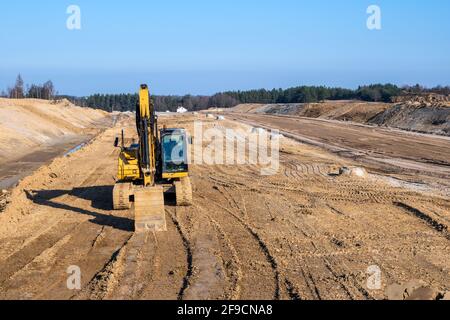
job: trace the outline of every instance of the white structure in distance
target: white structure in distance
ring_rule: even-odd
[[[185,113],[189,111],[185,108],[181,106],[177,108],[177,113]]]

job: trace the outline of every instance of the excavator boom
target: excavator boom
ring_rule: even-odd
[[[155,128],[156,123],[154,110],[150,100],[149,90],[147,85],[141,85],[139,93],[139,103],[136,112],[136,121],[139,138],[140,146],[139,154],[140,158],[141,170],[143,177],[143,182],[144,186],[152,186],[155,184],[156,166],[156,126]]]
[[[139,137],[139,146],[140,168],[143,180],[143,184],[141,188],[136,188],[134,195],[135,223],[135,227],[136,231],[144,231],[148,230],[159,231],[166,231],[166,226],[164,204],[164,191],[162,187],[155,185],[156,179],[156,145],[157,139],[156,134],[157,130],[156,125],[156,118],[152,103],[151,105],[149,90],[147,85],[141,85],[139,93],[139,103],[136,110],[137,124],[137,129]]]

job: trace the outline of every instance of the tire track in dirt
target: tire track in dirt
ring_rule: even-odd
[[[448,240],[450,240],[450,233],[448,230],[448,226],[438,221],[429,214],[422,211],[405,203],[399,202],[394,202],[394,205],[400,208],[405,212],[410,215],[422,221],[431,228],[439,233]]]
[[[78,300],[78,299],[85,300],[101,300],[105,298],[114,288],[116,280],[116,274],[118,274],[123,262],[126,258],[126,251],[127,245],[132,237],[130,234],[130,237],[126,243],[116,251],[112,255],[106,263],[94,276],[84,287],[80,293],[74,295],[71,299]]]
[[[286,289],[287,294],[289,298],[294,300],[301,299],[301,297],[298,290],[290,279],[282,272],[278,270],[277,272],[278,292],[281,290],[281,277],[285,278],[283,282]],[[244,214],[243,211],[231,194],[228,189],[228,188],[232,187],[228,180],[220,180],[223,184],[221,184],[223,188],[213,188],[222,192],[222,196],[226,199],[231,208],[235,210]],[[316,286],[315,285],[311,275],[309,273],[309,281],[305,280],[308,284],[309,287],[312,287],[311,291],[313,295],[320,299],[320,295]],[[239,222],[246,224],[243,220],[238,217],[241,221]],[[218,182],[219,180],[213,179],[214,181]],[[280,298],[280,293],[276,295]],[[260,236],[256,238],[260,240]],[[303,271],[304,273],[308,274],[307,272]],[[264,245],[266,248],[268,250],[266,245]],[[276,269],[279,269],[278,265]],[[229,199],[232,198],[232,200]],[[270,210],[267,211],[270,212]],[[247,214],[244,215],[247,216]]]
[[[367,299],[372,299],[371,295],[364,289],[352,275],[352,269],[347,266],[342,259],[337,259],[341,256],[346,257],[354,251],[345,251],[340,250],[332,253],[327,247],[328,243],[332,242],[330,238],[325,235],[321,235],[313,228],[309,224],[305,219],[305,217],[300,215],[296,218],[300,222],[296,222],[289,218],[284,220],[299,230],[312,246],[312,253],[304,252],[305,247],[301,246],[303,252],[299,252],[291,246],[289,242],[283,244],[291,249],[287,251],[294,254],[296,261],[302,261],[299,265],[303,279],[310,292],[315,299],[322,299],[320,291],[309,269],[304,269],[311,263],[307,261],[316,261],[312,263],[316,268],[321,265],[317,262],[321,260],[324,267],[330,274],[332,279],[338,283],[342,290],[346,295],[348,299],[357,299],[359,295]],[[285,230],[293,230],[287,224]],[[319,272],[314,272],[320,274],[325,274],[324,271]],[[276,207],[271,209],[277,211]],[[286,198],[285,202],[290,202]],[[298,282],[301,279],[296,278]]]
[[[439,202],[432,202],[426,201],[428,202],[421,202],[417,204],[417,208],[420,210],[424,211],[428,210],[438,218],[436,219],[438,219],[442,220],[443,224],[447,225],[447,227],[450,223],[450,205],[446,204],[438,204],[442,207],[438,207],[436,204]]]
[[[313,299],[321,300],[321,296],[318,288],[309,268],[307,263],[304,263],[305,261],[304,257],[301,257],[300,262],[296,257],[295,261],[297,261],[296,265],[300,270],[302,275],[302,279],[309,291]],[[286,269],[279,273],[284,277],[284,282],[285,286],[288,296],[291,300],[303,300],[303,296],[307,295],[288,277],[289,270]],[[272,212],[274,212],[269,203],[265,200],[265,207],[267,208],[267,212],[270,213],[271,221],[276,219],[281,215]],[[283,244],[289,248],[289,252],[293,253],[299,251],[293,248],[290,242],[283,242]],[[306,233],[296,225],[294,226],[306,237]],[[289,218],[286,218],[287,221],[293,223]],[[299,282],[298,278],[296,282]]]
[[[263,242],[260,246],[265,253],[266,257],[271,264],[273,269],[275,269],[277,286],[275,297],[280,300],[281,296],[282,283],[286,291],[285,292],[289,299],[297,300],[301,298],[298,290],[292,282],[280,269],[275,259],[269,251],[268,246]],[[240,223],[244,224],[246,228],[249,228],[248,221],[249,217],[245,204],[245,199],[242,193],[238,193],[243,203],[242,205],[236,202],[236,199],[233,195],[230,188],[231,186],[228,180],[221,180],[223,188],[214,187],[214,189],[219,191],[226,200],[228,204],[233,210],[242,214],[243,218],[242,218],[236,214],[233,215],[239,219]],[[262,242],[261,238],[250,226],[250,232],[252,235],[258,242]],[[269,220],[274,221],[274,216],[270,215]],[[246,179],[254,179],[254,177],[249,177]],[[266,212],[270,213],[269,208]]]
[[[187,268],[185,276],[183,278],[183,282],[182,286],[179,291],[178,296],[178,300],[183,300],[184,295],[186,291],[190,285],[190,281],[193,274],[193,257],[192,253],[193,251],[192,246],[183,229],[175,215],[171,212],[166,210],[169,214],[169,215],[179,234],[182,240],[186,254],[186,260]]]
[[[280,276],[277,263],[275,258],[271,253],[268,247],[261,237],[251,226],[235,213],[231,210],[212,200],[212,202],[215,206],[223,210],[236,220],[251,237],[257,244],[257,246],[262,254],[263,254],[271,269],[274,280],[274,290],[273,299],[280,300]],[[234,206],[224,194],[224,191],[218,188],[214,190],[216,190],[223,196],[230,206]],[[216,214],[215,219],[221,223],[222,226],[223,222],[223,216],[220,220],[220,215]],[[202,198],[206,200],[203,196],[199,196]]]
[[[158,241],[155,233],[150,232],[136,234],[135,233],[125,247],[126,253],[126,257],[115,277],[114,288],[104,299],[125,300],[138,299],[142,295],[149,284],[153,279],[154,275],[161,273],[160,263],[158,263],[160,259],[158,251]]]
[[[125,246],[121,249],[123,253],[122,258],[116,262],[114,268],[105,267],[105,275],[113,273],[114,277],[110,280],[106,279],[110,288],[100,299],[127,300],[133,299],[152,300],[177,299],[184,289],[190,273],[189,258],[181,232],[175,222],[178,221],[166,207],[166,214],[170,217],[167,221],[168,232],[159,233],[150,232],[134,234]],[[90,288],[90,292],[102,291],[103,283],[98,281],[94,278]]]
[[[35,241],[42,236],[47,232],[51,231],[52,228],[58,228],[59,224],[64,221],[65,218],[70,217],[71,214],[65,212],[60,213],[60,218],[55,221],[46,221],[47,224],[53,222],[53,225],[49,228],[41,228],[31,237],[26,237],[22,243],[22,249],[28,246],[32,246],[33,241]],[[80,184],[82,187],[87,186],[96,181],[94,178],[96,171],[102,166],[100,165],[95,168],[89,172],[88,177]],[[69,194],[65,194],[58,197],[59,202],[63,203],[69,201],[70,195]],[[32,192],[28,192],[27,196],[31,202],[34,199],[39,198],[39,195],[35,196]],[[41,204],[35,204],[33,208],[41,211],[45,211]],[[0,262],[2,263],[11,257],[9,256],[5,258]],[[15,253],[21,249],[20,248],[13,253]],[[46,200],[45,196],[43,201],[47,201]],[[79,195],[81,196],[84,194],[82,193]],[[7,245],[5,242],[5,246]]]
[[[74,227],[72,223],[69,222],[59,226],[56,230],[51,230],[45,234],[38,237],[36,241],[34,241],[25,247],[16,252],[4,261],[2,263],[0,278],[0,290],[4,292],[5,290],[4,286],[6,281],[14,275],[19,272],[33,261],[38,256],[42,254],[42,253],[55,245],[71,232],[75,230],[77,226]]]
[[[81,251],[79,242],[84,243],[82,240],[88,239],[93,235],[89,250],[100,240],[98,237],[104,229],[104,226],[99,226],[95,225],[89,220],[83,220],[80,222],[79,217],[64,211],[83,208],[83,200],[90,191],[87,189],[77,194],[76,199],[70,194],[66,194],[56,199],[38,197],[37,204],[51,207],[61,211],[62,216],[53,227],[45,231],[39,236],[27,244],[24,248],[20,249],[4,261],[0,279],[2,280],[1,285],[4,286],[8,280],[21,282],[33,280],[28,278],[27,274],[33,270],[34,261],[39,261],[44,264],[41,268],[45,271],[46,262],[45,257],[50,253],[55,256],[61,256],[61,258],[56,259],[61,267],[63,261],[72,259],[66,252],[73,252],[76,258],[77,252]],[[64,285],[66,280],[65,267],[56,273],[52,271],[57,265],[53,265],[49,271],[48,276],[43,275],[39,278],[51,283],[40,286],[46,291],[36,293],[38,298],[45,295],[52,288]],[[89,176],[81,183],[81,187],[90,187],[97,184],[103,178],[109,176],[105,174],[105,168],[108,168],[108,159],[116,152],[113,151],[99,164],[91,171]],[[80,213],[87,214],[92,213],[83,209]],[[64,242],[64,246],[58,247],[60,242]],[[22,272],[25,280],[20,280]],[[13,288],[15,287],[12,283],[7,286]],[[25,289],[26,285],[22,283],[22,287]],[[5,294],[14,294],[13,292],[9,293],[5,291]],[[54,252],[55,245],[58,249]],[[67,267],[72,264],[68,262]],[[75,247],[75,250],[69,249]]]
[[[88,221],[74,226],[63,236],[66,230],[58,235],[63,238],[50,243],[45,250],[34,256],[30,262],[14,272],[8,279],[7,287],[15,288],[13,283],[18,281],[22,283],[21,288],[26,289],[24,281],[28,282],[31,281],[34,287],[46,288],[37,294],[35,298],[43,297],[52,292],[55,287],[60,287],[59,294],[66,289],[64,285],[67,277],[65,271],[69,265],[78,265],[82,270],[84,275],[89,274],[93,264],[97,264],[100,257],[107,259],[111,255],[103,253],[108,249],[104,245],[100,245],[100,242],[107,243],[110,250],[113,250],[115,245],[120,242],[123,237],[123,232],[112,230],[105,232],[104,227],[100,227]],[[40,276],[38,281],[34,278],[29,278],[28,273],[45,272],[49,267],[48,274]],[[49,260],[48,256],[50,253],[55,256],[54,260]],[[63,241],[62,247],[58,244]],[[109,234],[115,235],[111,238]],[[41,280],[45,282],[40,285]],[[85,252],[85,256],[81,253]]]
[[[327,249],[325,252],[312,254],[303,254],[303,257],[313,257],[323,259],[323,264],[327,269],[331,277],[336,279],[347,296],[352,299],[359,297],[366,299],[372,299],[371,295],[362,287],[348,268],[342,272],[336,269],[331,261],[335,257],[351,255],[361,250],[346,250],[332,253]],[[317,200],[324,205],[334,200],[347,202],[351,199],[360,198],[361,203],[368,200],[374,203],[382,202],[386,204],[390,202],[388,198],[381,198],[385,195],[381,192],[373,193],[373,191],[361,191],[354,187],[347,192],[348,188],[343,188],[342,195],[340,198],[332,195],[328,191],[318,192],[306,192],[302,189],[297,187],[286,187],[289,183],[283,183],[271,182],[272,185],[282,186],[283,189],[287,191],[302,192],[306,197]],[[312,166],[305,166],[305,174],[313,176],[321,176],[316,181],[320,181],[319,186],[325,190],[330,190],[329,184],[335,183],[336,179],[328,176],[329,166],[325,170],[320,166],[310,165]],[[228,172],[228,178],[215,179],[223,189],[241,189],[241,185],[236,185],[234,175]],[[234,210],[236,207],[230,199],[228,194],[223,196],[228,199],[229,206]],[[312,288],[311,292],[316,294],[319,299],[321,295],[313,285],[308,285]],[[291,169],[289,172],[295,172],[293,164],[288,163]],[[327,238],[323,240],[328,243],[331,240]],[[336,263],[340,265],[340,257]],[[331,210],[329,206],[326,206],[327,210]],[[232,177],[234,182],[228,180]],[[316,251],[319,249],[316,244]],[[306,275],[305,278],[311,278]],[[308,274],[304,270],[303,273]],[[291,178],[296,176],[294,174]],[[322,247],[326,249],[326,246]]]
[[[185,289],[182,296],[182,300],[227,299],[236,297],[236,292],[239,288],[235,286],[235,278],[229,271],[239,271],[234,262],[233,253],[234,248],[229,246],[219,225],[206,212],[196,201],[192,207],[176,207],[174,215],[185,236],[189,242],[191,250],[192,262],[192,273],[189,277],[189,285]]]
[[[271,242],[273,246],[278,247],[279,255],[281,255],[280,261],[284,263],[285,265],[283,269],[279,266],[280,272],[280,276],[284,278],[284,283],[287,295],[292,300],[302,300],[308,296],[297,284],[303,280],[312,298],[320,300],[321,296],[319,290],[306,262],[303,256],[299,258],[298,254],[292,255],[298,251],[298,249],[293,247],[291,242],[287,241],[282,241],[282,245],[274,239]],[[281,216],[279,211],[268,203],[265,199],[264,204],[269,214],[270,221],[277,221]],[[299,268],[301,272],[301,278],[295,276],[295,283],[291,278],[291,267]],[[291,258],[286,261],[283,257],[284,256],[283,251],[287,250]],[[308,235],[304,231],[296,225],[294,225],[304,236]],[[287,216],[282,219],[285,220],[289,223],[294,224]],[[290,227],[285,230],[290,233],[292,233],[292,229]],[[290,205],[287,199],[282,200]],[[296,233],[295,238],[300,237]],[[293,261],[292,256],[296,256]],[[283,239],[286,237],[280,237]],[[294,260],[295,264],[292,264]]]
[[[227,276],[230,284],[229,288],[224,290],[225,291],[225,295],[224,299],[231,300],[237,300],[240,298],[241,288],[242,272],[241,263],[236,248],[234,247],[226,233],[224,232],[219,223],[215,220],[208,214],[206,210],[196,205],[197,210],[202,212],[212,224],[216,232],[221,243],[221,253],[222,263],[226,271]]]
[[[73,291],[68,290],[66,282],[69,275],[66,272],[68,267],[74,265],[80,267],[83,279],[96,272],[111,256],[109,252],[113,252],[120,245],[125,233],[113,230],[106,232],[100,227],[92,223],[83,225],[72,233],[68,234],[54,245],[33,259],[34,260],[10,277],[7,283],[7,287],[10,288],[5,294],[12,298],[20,296],[24,294],[34,299],[68,299],[73,295]],[[20,287],[15,284],[20,282]],[[15,288],[19,289],[17,292]]]
[[[222,192],[222,195],[227,201],[230,206],[234,211],[242,213],[244,217],[248,220],[248,214],[246,209],[244,210],[245,207],[238,204],[229,189],[231,187],[235,189],[231,181],[225,180],[218,180],[211,176],[212,180],[216,182],[221,182],[222,188],[213,187],[218,191]],[[278,291],[282,290],[281,289],[281,277],[285,278],[283,282],[286,289],[286,292],[289,298],[294,300],[301,299],[298,289],[295,286],[290,279],[284,275],[281,271],[277,270],[279,279],[276,281],[279,283],[278,287]],[[248,180],[253,178],[249,176],[242,176]],[[240,193],[240,197],[243,199],[242,193]],[[230,177],[230,172],[228,172],[228,177]],[[294,179],[299,177],[294,175]],[[269,217],[273,220],[274,218],[273,216]],[[270,213],[270,209],[266,211]],[[232,175],[233,179],[236,176]],[[294,173],[294,170],[290,171]],[[278,265],[276,269],[279,269]],[[278,293],[278,297],[281,295]],[[241,218],[241,223],[243,222]],[[297,166],[294,167],[297,169]]]
[[[116,252],[122,248],[129,241],[131,236],[129,232],[125,232],[107,227],[96,228],[97,234],[94,230],[95,225],[89,226],[89,224],[83,232],[79,232],[67,246],[62,251],[69,254],[65,254],[57,265],[61,265],[59,278],[56,278],[52,285],[48,286],[42,286],[47,288],[36,298],[41,299],[60,299],[63,297],[66,299],[72,299],[79,293],[68,292],[65,284],[68,276],[65,272],[68,265],[75,265],[79,267],[82,273],[82,285],[85,279],[90,279],[95,276],[98,272],[104,268],[105,262],[110,261]],[[74,257],[71,259],[71,252],[73,252]]]
[[[291,300],[302,300],[302,298],[299,293],[297,288],[295,286],[289,279],[285,278],[285,283],[286,289]]]

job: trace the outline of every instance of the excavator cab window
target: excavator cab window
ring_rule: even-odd
[[[162,134],[162,149],[163,171],[165,173],[170,173],[187,172],[188,169],[187,162],[186,137],[184,132],[172,132],[170,133]]]

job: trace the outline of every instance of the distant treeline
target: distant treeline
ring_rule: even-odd
[[[7,89],[7,92],[2,91],[1,96],[8,97],[13,99],[32,98],[50,100],[54,98],[55,94],[55,89],[52,81],[48,81],[40,85],[35,84],[27,85],[25,86],[24,82],[20,74],[19,74],[16,79],[14,86]]]
[[[392,97],[400,94],[403,90],[395,85],[389,84],[384,85],[378,84],[376,85],[364,86],[360,87],[356,90],[341,88],[332,88],[321,86],[304,86],[286,89],[282,89],[264,90],[266,89],[232,92],[224,93],[241,103],[310,103],[328,100],[357,99],[367,101],[379,101],[388,102]]]
[[[268,90],[264,89],[244,91],[230,91],[216,94],[212,96],[194,96],[190,95],[182,96],[151,96],[157,111],[174,111],[181,106],[191,111],[204,110],[212,107],[225,108],[229,108],[241,103],[259,103],[263,104],[284,103],[308,103],[319,102],[325,100],[360,100],[372,102],[390,102],[393,97],[404,94],[433,92],[444,94],[450,94],[450,87],[438,87],[431,89],[427,89],[418,85],[411,87],[403,87],[401,88],[391,84],[374,84],[376,85],[362,86],[355,90],[342,88],[333,88],[321,86],[304,86],[286,89],[278,89]],[[79,105],[83,106],[102,109],[108,111],[134,111],[138,98],[137,94],[97,94],[83,98],[69,97],[64,97]]]
[[[138,94],[96,94],[86,97],[58,96],[58,98],[65,98],[77,105],[85,107],[98,108],[107,111],[135,111],[136,105],[138,101]],[[185,96],[151,96],[152,100],[155,106],[156,111],[164,112],[165,111],[170,111],[175,112],[178,107],[182,106],[191,111],[206,109],[215,105],[213,97],[205,96],[195,96],[187,95]]]
[[[372,85],[361,86],[355,90],[351,89],[320,86],[303,86],[285,89],[234,91],[223,92],[210,96],[187,95],[183,96],[166,96],[156,95],[151,97],[157,111],[175,111],[181,106],[191,111],[205,110],[212,107],[229,108],[241,103],[259,103],[264,104],[283,103],[311,103],[326,100],[361,100],[371,102],[390,102],[396,96],[410,94],[421,94],[432,93],[450,95],[450,86],[444,87],[440,86],[429,89],[419,85],[399,87],[392,84],[376,84]],[[3,92],[2,96],[13,98],[67,99],[79,106],[101,109],[107,111],[134,111],[138,98],[138,94],[96,94],[85,97],[79,97],[56,95],[52,81],[48,81],[42,85],[29,85],[25,90],[22,78],[19,74],[14,85],[7,93]]]
[[[283,103],[312,103],[327,100],[361,100],[371,102],[391,102],[393,97],[401,95],[412,94],[420,94],[433,93],[446,95],[450,95],[450,86],[444,87],[440,86],[429,89],[419,85],[399,87],[392,84],[373,84],[375,85],[361,86],[355,90],[340,88],[333,88],[321,86],[304,86],[286,89],[281,89],[265,90],[265,89],[245,91],[233,91],[222,93],[227,96],[233,104],[240,103],[260,103],[264,104]],[[219,106],[222,107],[228,107],[227,102]]]

